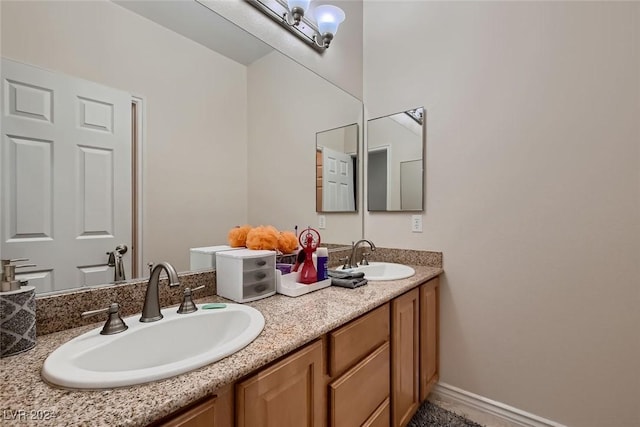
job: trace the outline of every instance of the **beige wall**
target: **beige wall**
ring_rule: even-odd
[[[335,38],[329,49],[320,54],[260,11],[242,0],[198,0],[203,4],[256,36],[286,55],[340,87],[359,99],[362,99],[363,82],[362,46],[363,34],[363,0],[334,0],[327,2],[343,9],[346,15],[346,19],[339,28]]]
[[[427,200],[423,234],[411,234],[409,214],[366,214],[364,234],[378,245],[443,250],[445,278],[442,284],[441,381],[569,426],[639,426],[640,366],[640,58],[640,3],[588,2],[417,2],[365,1],[364,71],[365,101],[371,118],[423,104],[427,110]]]
[[[75,1],[15,2],[2,1],[2,55],[19,61],[93,81],[143,97],[146,103],[144,161],[144,261],[169,261],[179,270],[189,269],[188,247],[225,243],[228,229],[247,219],[247,121],[246,68],[179,35],[161,27],[121,7],[106,1],[79,2]]]
[[[315,209],[315,174],[316,132],[362,122],[362,103],[278,52],[274,51],[248,67],[249,119],[248,179],[249,185],[249,220],[252,225],[271,224],[282,230],[292,230],[295,225],[317,227],[318,219]],[[360,238],[362,234],[362,216],[357,213],[326,213],[326,230],[320,230],[323,241],[329,243],[349,243]]]

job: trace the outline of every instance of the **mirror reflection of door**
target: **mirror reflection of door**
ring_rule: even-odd
[[[343,127],[316,133],[316,211],[321,212],[355,212],[357,196],[357,168],[358,124]]]
[[[367,189],[368,211],[422,211],[424,207],[425,124],[424,109],[422,107],[370,120],[367,123],[367,156],[368,160],[366,174],[368,178]],[[382,153],[386,153],[386,161],[383,165]]]
[[[354,170],[351,156],[347,154],[324,147],[322,151],[323,156],[322,161],[322,193],[323,209],[327,211],[351,211],[355,209],[355,201]]]
[[[131,167],[131,97],[128,93],[62,74],[49,71],[2,58],[2,82],[6,83],[3,95],[2,168],[4,172],[1,193],[3,201],[2,258],[28,258],[37,267],[17,273],[17,279],[27,280],[41,293],[73,287],[113,282],[114,273],[108,262],[108,253],[121,243],[130,245],[132,232],[131,215],[116,214],[131,211],[132,172]],[[125,274],[130,277],[131,262],[125,262]]]

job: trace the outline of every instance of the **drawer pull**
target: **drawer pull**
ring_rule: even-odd
[[[261,280],[267,277],[267,274],[263,272],[259,272],[255,274],[256,279]]]
[[[258,293],[265,291],[267,288],[267,286],[265,284],[255,285],[255,291]]]
[[[256,263],[258,266],[263,266],[267,264],[268,263],[264,260],[257,260]]]

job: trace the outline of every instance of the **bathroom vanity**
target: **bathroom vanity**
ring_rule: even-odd
[[[438,380],[438,306],[439,278],[435,277],[294,351],[267,367],[260,369],[216,394],[160,421],[157,425],[170,426],[233,426],[239,427],[294,426],[405,426]]]
[[[35,348],[23,354],[0,360],[0,373],[3,378],[2,399],[7,416],[2,425],[26,425],[21,414],[43,416],[32,422],[38,425],[201,425],[232,426],[295,425],[321,426],[328,425],[405,425],[438,378],[438,277],[443,271],[440,266],[415,265],[415,276],[397,281],[373,282],[356,289],[330,287],[295,299],[279,295],[246,304],[259,310],[265,317],[265,329],[251,344],[228,357],[199,369],[167,379],[135,386],[100,390],[66,390],[48,385],[40,377],[43,362],[52,351],[69,340],[98,326],[94,324],[40,336]],[[219,296],[202,297],[198,302],[225,302]],[[194,339],[207,339],[207,330],[194,333]],[[172,345],[168,336],[166,345]]]

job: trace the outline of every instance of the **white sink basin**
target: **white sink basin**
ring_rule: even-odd
[[[415,270],[411,267],[401,264],[382,262],[370,262],[369,265],[361,266],[353,269],[349,269],[345,271],[364,272],[366,279],[373,281],[383,281],[404,279],[412,276],[415,274]],[[342,270],[341,266],[338,270]]]
[[[227,304],[225,308],[204,310],[199,303],[197,312],[186,314],[177,314],[177,307],[162,309],[164,318],[156,322],[146,323],[139,322],[140,315],[124,318],[125,322],[129,327],[126,331],[112,335],[100,335],[102,326],[73,339],[56,349],[45,361],[42,372],[43,378],[51,383],[65,387],[87,389],[108,388],[133,385],[166,378],[190,371],[214,362],[234,353],[246,346],[258,336],[264,327],[264,317],[259,311],[251,307],[238,304]]]

